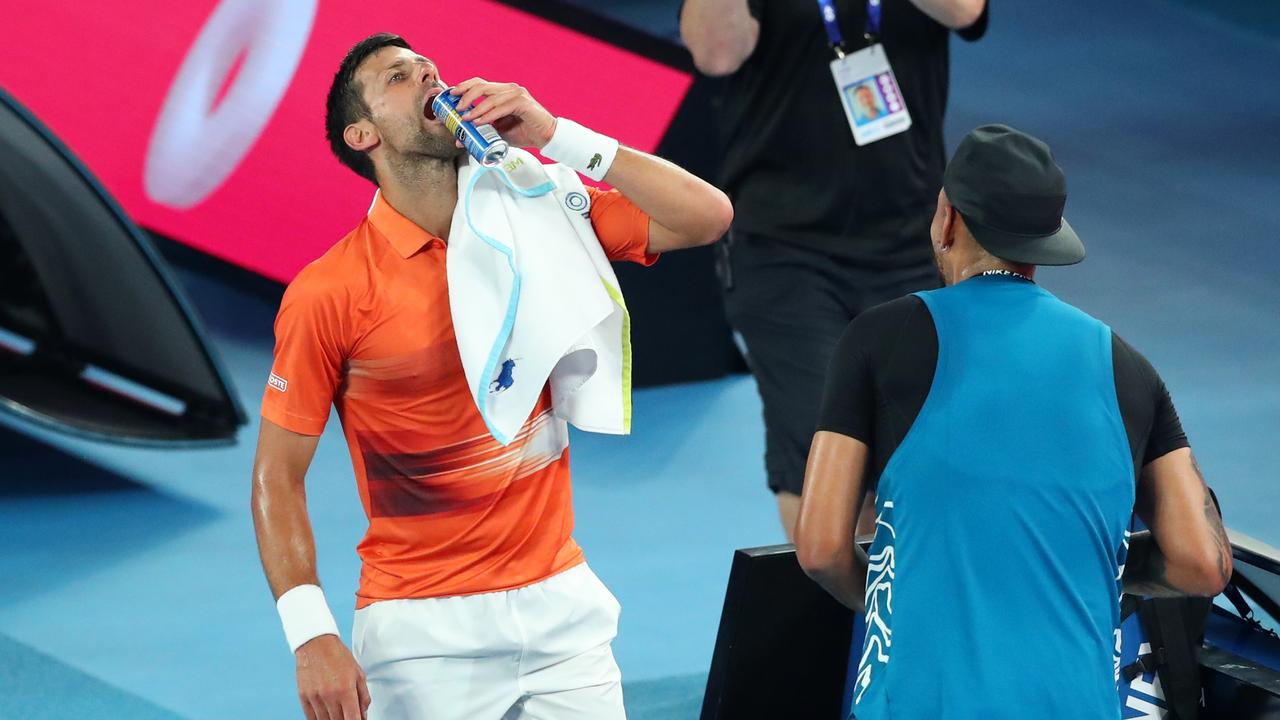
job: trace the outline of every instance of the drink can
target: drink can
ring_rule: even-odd
[[[501,138],[492,125],[476,125],[462,119],[457,109],[458,97],[453,96],[448,89],[435,96],[432,101],[432,110],[470,154],[484,166],[491,167],[498,165],[507,155],[509,147],[507,142]]]

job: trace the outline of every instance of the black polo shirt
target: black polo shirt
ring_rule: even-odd
[[[883,0],[881,38],[912,119],[910,130],[860,148],[855,144],[828,66],[833,58],[816,0],[745,0],[761,25],[757,48],[737,72],[727,79],[721,109],[722,187],[735,202],[736,230],[822,250],[875,266],[900,266],[930,261],[928,229],[946,162],[942,130],[949,83],[949,30],[920,11],[910,0]],[[849,50],[864,47],[865,0],[834,0],[840,24]],[[986,32],[986,9],[979,21],[958,34],[973,41]]]

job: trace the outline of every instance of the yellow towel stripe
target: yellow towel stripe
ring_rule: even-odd
[[[623,425],[625,433],[630,433],[632,414],[632,394],[631,389],[632,361],[632,353],[630,337],[630,317],[621,291],[611,285],[608,281],[601,277],[601,281],[612,300],[623,311],[622,336],[622,346],[623,356],[622,361]]]

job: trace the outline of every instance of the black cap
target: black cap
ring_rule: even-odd
[[[951,203],[963,217],[966,226],[980,245],[993,255],[1010,262],[1037,265],[1068,265],[1080,262],[1085,256],[1084,244],[1062,216],[1067,194],[1065,175],[1055,162],[1049,148],[1043,141],[1004,125],[985,125],[970,132],[961,142],[945,171],[944,188]]]

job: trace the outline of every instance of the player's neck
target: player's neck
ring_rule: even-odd
[[[1005,272],[1030,279],[1034,278],[1035,266],[1008,262],[989,255],[984,255],[956,269],[954,278],[951,284],[957,283],[990,271]]]
[[[455,158],[424,158],[418,157],[414,162],[394,163],[389,167],[384,181],[380,176],[382,193],[387,201],[403,215],[427,232],[447,242],[452,219],[457,201],[457,170]]]

